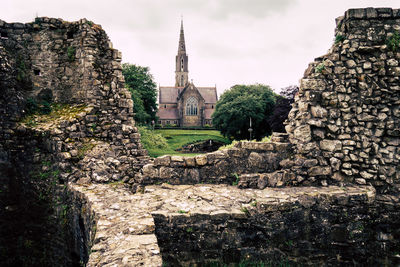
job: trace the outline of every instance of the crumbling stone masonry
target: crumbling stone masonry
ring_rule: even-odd
[[[267,143],[261,142],[240,142],[236,144],[234,148],[217,151],[193,157],[171,156],[162,156],[155,159],[154,163],[150,163],[144,166],[140,174],[136,175],[133,186],[135,190],[137,185],[155,184],[160,183],[183,184],[209,183],[214,184],[221,183],[230,184],[239,182],[239,175],[253,173],[273,172],[281,168],[279,162],[291,155],[291,145],[285,141],[285,134],[274,134],[272,141]],[[263,188],[267,186],[282,186],[282,180],[289,181],[289,177],[284,179],[266,181],[259,188]],[[251,187],[241,183],[240,187]]]
[[[23,115],[28,101],[39,102],[43,101],[75,105],[82,105],[86,108],[81,113],[74,117],[52,122],[52,126],[38,125],[39,131],[48,134],[48,146],[60,162],[60,167],[68,172],[67,178],[71,180],[82,179],[86,181],[102,182],[115,181],[123,178],[128,179],[148,160],[147,153],[142,147],[139,141],[140,135],[134,126],[133,115],[133,105],[130,94],[124,87],[121,63],[121,53],[114,49],[106,34],[100,26],[84,19],[77,22],[70,23],[59,19],[36,18],[34,22],[25,24],[0,21],[1,43],[1,50],[4,55],[4,72],[7,77],[3,80],[0,112],[1,116],[1,141],[0,153],[5,158],[7,153],[12,150],[14,132],[18,129],[17,124]],[[88,143],[96,143],[92,146],[108,153],[97,153],[96,162],[86,162],[77,158],[77,152],[87,147]]]
[[[87,261],[87,257],[93,223],[89,224],[89,228],[73,217],[85,218],[85,209],[80,210],[81,216],[67,210],[75,204],[62,196],[74,193],[67,186],[62,190],[56,190],[52,183],[58,184],[61,188],[69,182],[77,182],[81,183],[96,182],[105,183],[131,179],[135,174],[149,159],[140,142],[140,136],[133,122],[133,105],[130,94],[124,87],[121,64],[121,53],[114,49],[106,34],[100,26],[84,19],[76,22],[67,22],[60,19],[46,18],[37,18],[31,23],[7,23],[0,20],[0,207],[2,231],[0,242],[0,251],[5,254],[0,265],[23,266],[22,258],[35,259],[41,266],[72,265]],[[61,115],[43,121],[44,116],[25,121],[27,107],[33,104],[45,106],[52,103],[63,105]],[[76,240],[65,240],[69,230],[62,232],[57,225],[66,225],[84,234],[76,235]],[[43,179],[54,179],[47,184],[42,184]],[[53,251],[65,251],[64,255],[59,256]],[[71,217],[71,220],[65,220],[64,216]],[[76,206],[80,201],[75,197]],[[35,209],[42,212],[34,214]],[[34,249],[39,252],[32,255]],[[29,251],[29,246],[36,246]],[[50,241],[47,236],[53,237]],[[71,250],[66,249],[70,245]]]
[[[351,9],[336,20],[335,42],[327,54],[318,58],[310,64],[301,82],[299,94],[289,115],[287,129],[296,154],[293,170],[299,179],[303,180],[302,184],[309,184],[347,182],[361,184],[373,184],[379,192],[398,192],[400,180],[400,57],[399,39],[395,40],[400,34],[400,10],[388,8]]]

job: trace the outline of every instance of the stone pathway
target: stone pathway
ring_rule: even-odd
[[[162,261],[155,233],[155,226],[151,213],[162,213],[171,216],[191,216],[197,214],[212,214],[229,213],[235,216],[246,216],[243,207],[247,209],[279,205],[284,203],[295,202],[305,198],[309,199],[323,197],[328,199],[346,201],[351,197],[365,195],[369,201],[375,200],[375,191],[373,187],[363,186],[339,187],[335,186],[323,187],[299,187],[255,189],[239,189],[233,186],[223,185],[181,185],[173,186],[168,184],[147,186],[144,193],[133,194],[121,184],[93,184],[89,185],[71,185],[72,188],[86,195],[98,217],[97,230],[94,244],[91,250],[88,266],[162,266]]]

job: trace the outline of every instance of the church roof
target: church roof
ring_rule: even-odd
[[[157,116],[162,119],[168,119],[175,120],[179,119],[178,112],[178,110],[176,109],[159,109],[157,113]]]
[[[204,99],[205,101],[205,103],[215,104],[217,101],[217,94],[216,87],[196,87]]]
[[[167,103],[177,103],[178,93],[178,89],[182,89],[183,88],[173,87],[159,87],[159,102],[160,104]]]
[[[179,87],[159,87],[159,104],[170,103],[177,103],[178,96],[179,96],[178,92],[183,92],[181,91],[185,88]],[[214,104],[218,101],[216,87],[195,87],[203,98],[205,102],[205,103]]]

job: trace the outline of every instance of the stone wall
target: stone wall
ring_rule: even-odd
[[[48,146],[57,156],[59,161],[67,162],[61,167],[69,170],[74,180],[84,177],[95,182],[105,182],[130,177],[148,161],[147,152],[140,143],[140,135],[134,126],[133,115],[133,105],[130,94],[124,87],[121,63],[121,53],[114,49],[106,34],[100,26],[84,19],[77,22],[68,22],[58,19],[36,18],[34,22],[25,24],[0,21],[2,65],[2,72],[7,78],[2,86],[3,91],[0,112],[2,116],[0,135],[1,144],[0,153],[5,159],[12,148],[14,134],[29,102],[67,103],[72,106],[79,105],[86,107],[78,114],[45,124],[29,125],[48,137]],[[88,167],[89,163],[76,157],[76,152],[87,145],[93,148],[92,142],[101,145],[102,152],[108,150],[113,151],[105,155],[98,150],[97,157],[103,157],[96,162],[97,166]],[[75,169],[79,169],[81,173],[74,175]]]
[[[400,34],[400,10],[387,8],[351,9],[336,20],[335,42],[327,54],[316,59],[309,66],[300,84],[300,90],[289,116],[286,129],[290,135],[290,141],[294,146],[297,162],[296,175],[304,178],[303,184],[326,184],[341,182],[348,182],[362,184],[373,184],[379,192],[398,191],[400,176],[400,64],[400,51],[398,40],[394,48],[388,44]]]
[[[121,64],[121,53],[115,50],[101,26],[84,19],[76,22],[67,22],[60,19],[36,18],[34,22],[25,24],[0,22],[0,197],[1,233],[0,244],[4,266],[29,266],[28,262],[38,266],[74,266],[87,262],[94,221],[93,217],[81,214],[91,214],[90,206],[81,204],[78,197],[65,197],[73,194],[66,184],[71,182],[88,183],[104,183],[132,179],[136,173],[149,159],[140,142],[140,136],[133,122],[133,104],[129,93],[124,87]],[[57,104],[52,113],[27,117],[28,106],[34,104],[44,107],[50,103]]]
[[[190,209],[185,213],[173,212],[163,209],[152,213],[156,227],[155,231],[163,260],[164,266],[222,266],[240,263],[244,266],[268,265],[275,266],[320,266],[335,265],[346,266],[350,265],[373,266],[395,265],[399,263],[398,254],[399,245],[397,228],[399,224],[398,211],[392,210],[393,206],[375,199],[375,191],[372,186],[340,188],[336,186],[329,187],[309,187],[273,189],[269,188],[253,191],[233,189],[229,193],[222,190],[213,196],[211,188],[190,195]],[[216,208],[208,212],[207,207],[198,207],[198,194]],[[224,197],[236,196],[230,200],[229,208],[225,207]],[[236,201],[242,201],[241,207],[236,205]]]
[[[140,174],[135,177],[134,191],[138,185],[156,184],[159,183],[184,184],[209,183],[217,183],[234,184],[239,182],[239,175],[246,173],[257,173],[274,172],[281,169],[280,161],[290,156],[291,152],[291,145],[284,140],[283,135],[275,134],[271,142],[240,142],[236,144],[234,148],[222,150],[193,157],[171,156],[162,156],[155,159],[153,163],[148,164],[144,166]],[[279,187],[284,184],[278,184]],[[244,185],[242,187],[250,187]],[[266,184],[262,188],[268,185]]]

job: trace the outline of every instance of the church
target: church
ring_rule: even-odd
[[[188,56],[186,53],[183,25],[183,21],[181,21],[180,35],[179,39],[178,52],[176,57],[175,86],[159,86],[159,108],[157,114],[158,120],[158,124],[163,126],[168,125],[175,125],[179,127],[199,127],[212,126],[212,121],[211,116],[214,112],[217,99],[218,101],[216,87],[196,87],[193,82],[189,82],[188,72]]]

